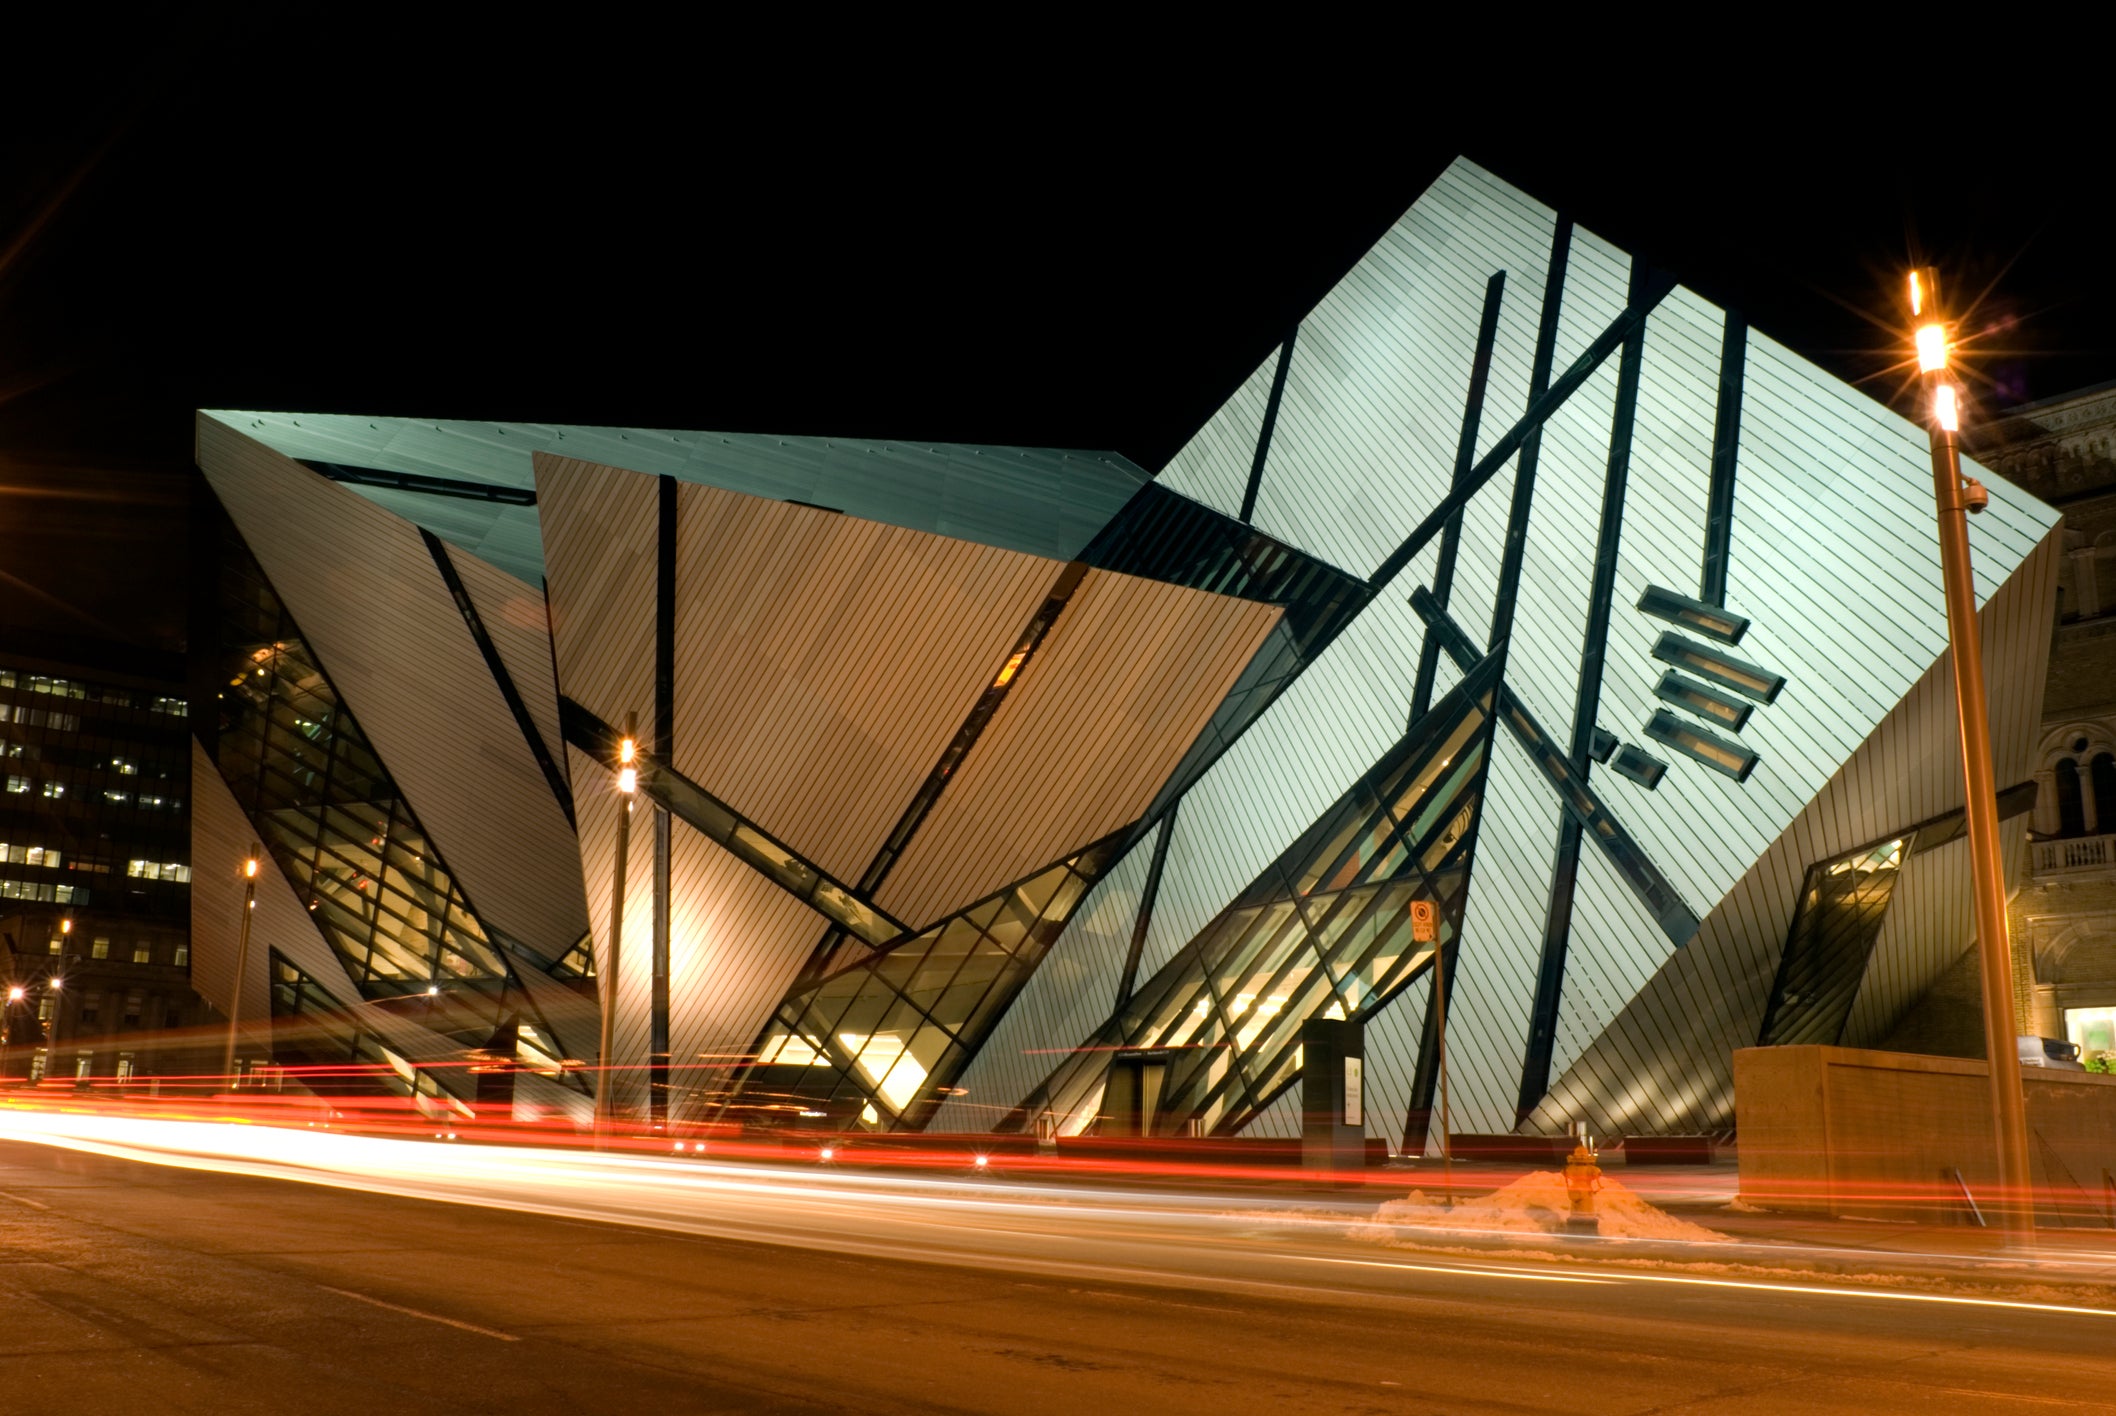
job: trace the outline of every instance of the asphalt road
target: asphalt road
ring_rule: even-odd
[[[1706,1282],[1399,1251],[1140,1196],[1007,1198],[1004,1181],[965,1186],[725,1168],[695,1193],[696,1232],[490,1207],[161,1165],[32,1144],[0,1143],[1,1413],[408,1412],[1207,1412],[1678,1412],[2109,1411],[2116,1408],[2116,1316]],[[900,1257],[916,1245],[959,1261],[932,1265]],[[728,1238],[750,1224],[777,1243]]]

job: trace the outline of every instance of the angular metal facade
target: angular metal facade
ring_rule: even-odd
[[[1169,1068],[1133,1124],[1155,1131],[1289,1133],[1302,1019],[1364,1019],[1369,1131],[1416,1150],[1433,1124],[1435,947],[1450,964],[1446,1047],[1460,1129],[1716,1130],[1731,1123],[1730,1051],[1781,1031],[1876,1038],[1968,944],[1968,904],[1930,823],[1960,806],[1923,433],[1754,330],[1468,162],[1457,162],[1289,334],[1154,480],[1113,454],[321,415],[201,414],[200,465],[295,623],[312,669],[342,697],[506,966],[574,1058],[593,1060],[581,940],[617,1016],[608,1080],[620,1112],[673,1121],[777,1118],[938,1130],[1093,1126],[1116,1050]],[[2053,602],[2055,513],[1992,477],[1990,510],[1971,523],[2002,786],[2026,778]],[[616,970],[612,740],[629,719],[648,759],[632,822]],[[342,993],[308,939],[278,952],[324,996]],[[1432,940],[1409,940],[1412,904],[1437,908]]]

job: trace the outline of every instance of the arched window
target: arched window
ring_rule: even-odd
[[[2054,770],[2059,822],[2059,834],[2069,836],[2085,833],[2080,774],[2076,762],[2067,757],[2059,761]]]
[[[2096,809],[2097,829],[2103,832],[2116,832],[2116,758],[2104,751],[2093,759],[2089,771],[2092,795]]]

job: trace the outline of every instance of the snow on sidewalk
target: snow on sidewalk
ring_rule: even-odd
[[[1571,1209],[1563,1175],[1554,1171],[1534,1171],[1484,1197],[1447,1206],[1440,1199],[1415,1190],[1406,1199],[1382,1203],[1370,1223],[1352,1228],[1353,1238],[1386,1243],[1401,1237],[1400,1229],[1413,1226],[1444,1230],[1537,1234],[1563,1233]],[[1618,1238],[1724,1242],[1727,1236],[1659,1210],[1618,1181],[1602,1178],[1595,1197],[1601,1236]]]

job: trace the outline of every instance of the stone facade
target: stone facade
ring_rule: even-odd
[[[1976,430],[1969,449],[1977,460],[2062,511],[2066,560],[2060,571],[2059,609],[2044,703],[2029,875],[2010,905],[2016,961],[2016,1010],[2022,1032],[2079,1040],[2093,1053],[2114,1016],[2098,1011],[2116,1009],[2116,383],[2023,407]],[[1936,1037],[1960,1038],[1963,1030],[1940,1015],[1977,1006],[1973,966],[1969,989],[1936,987],[1921,1010],[1923,1027]]]

